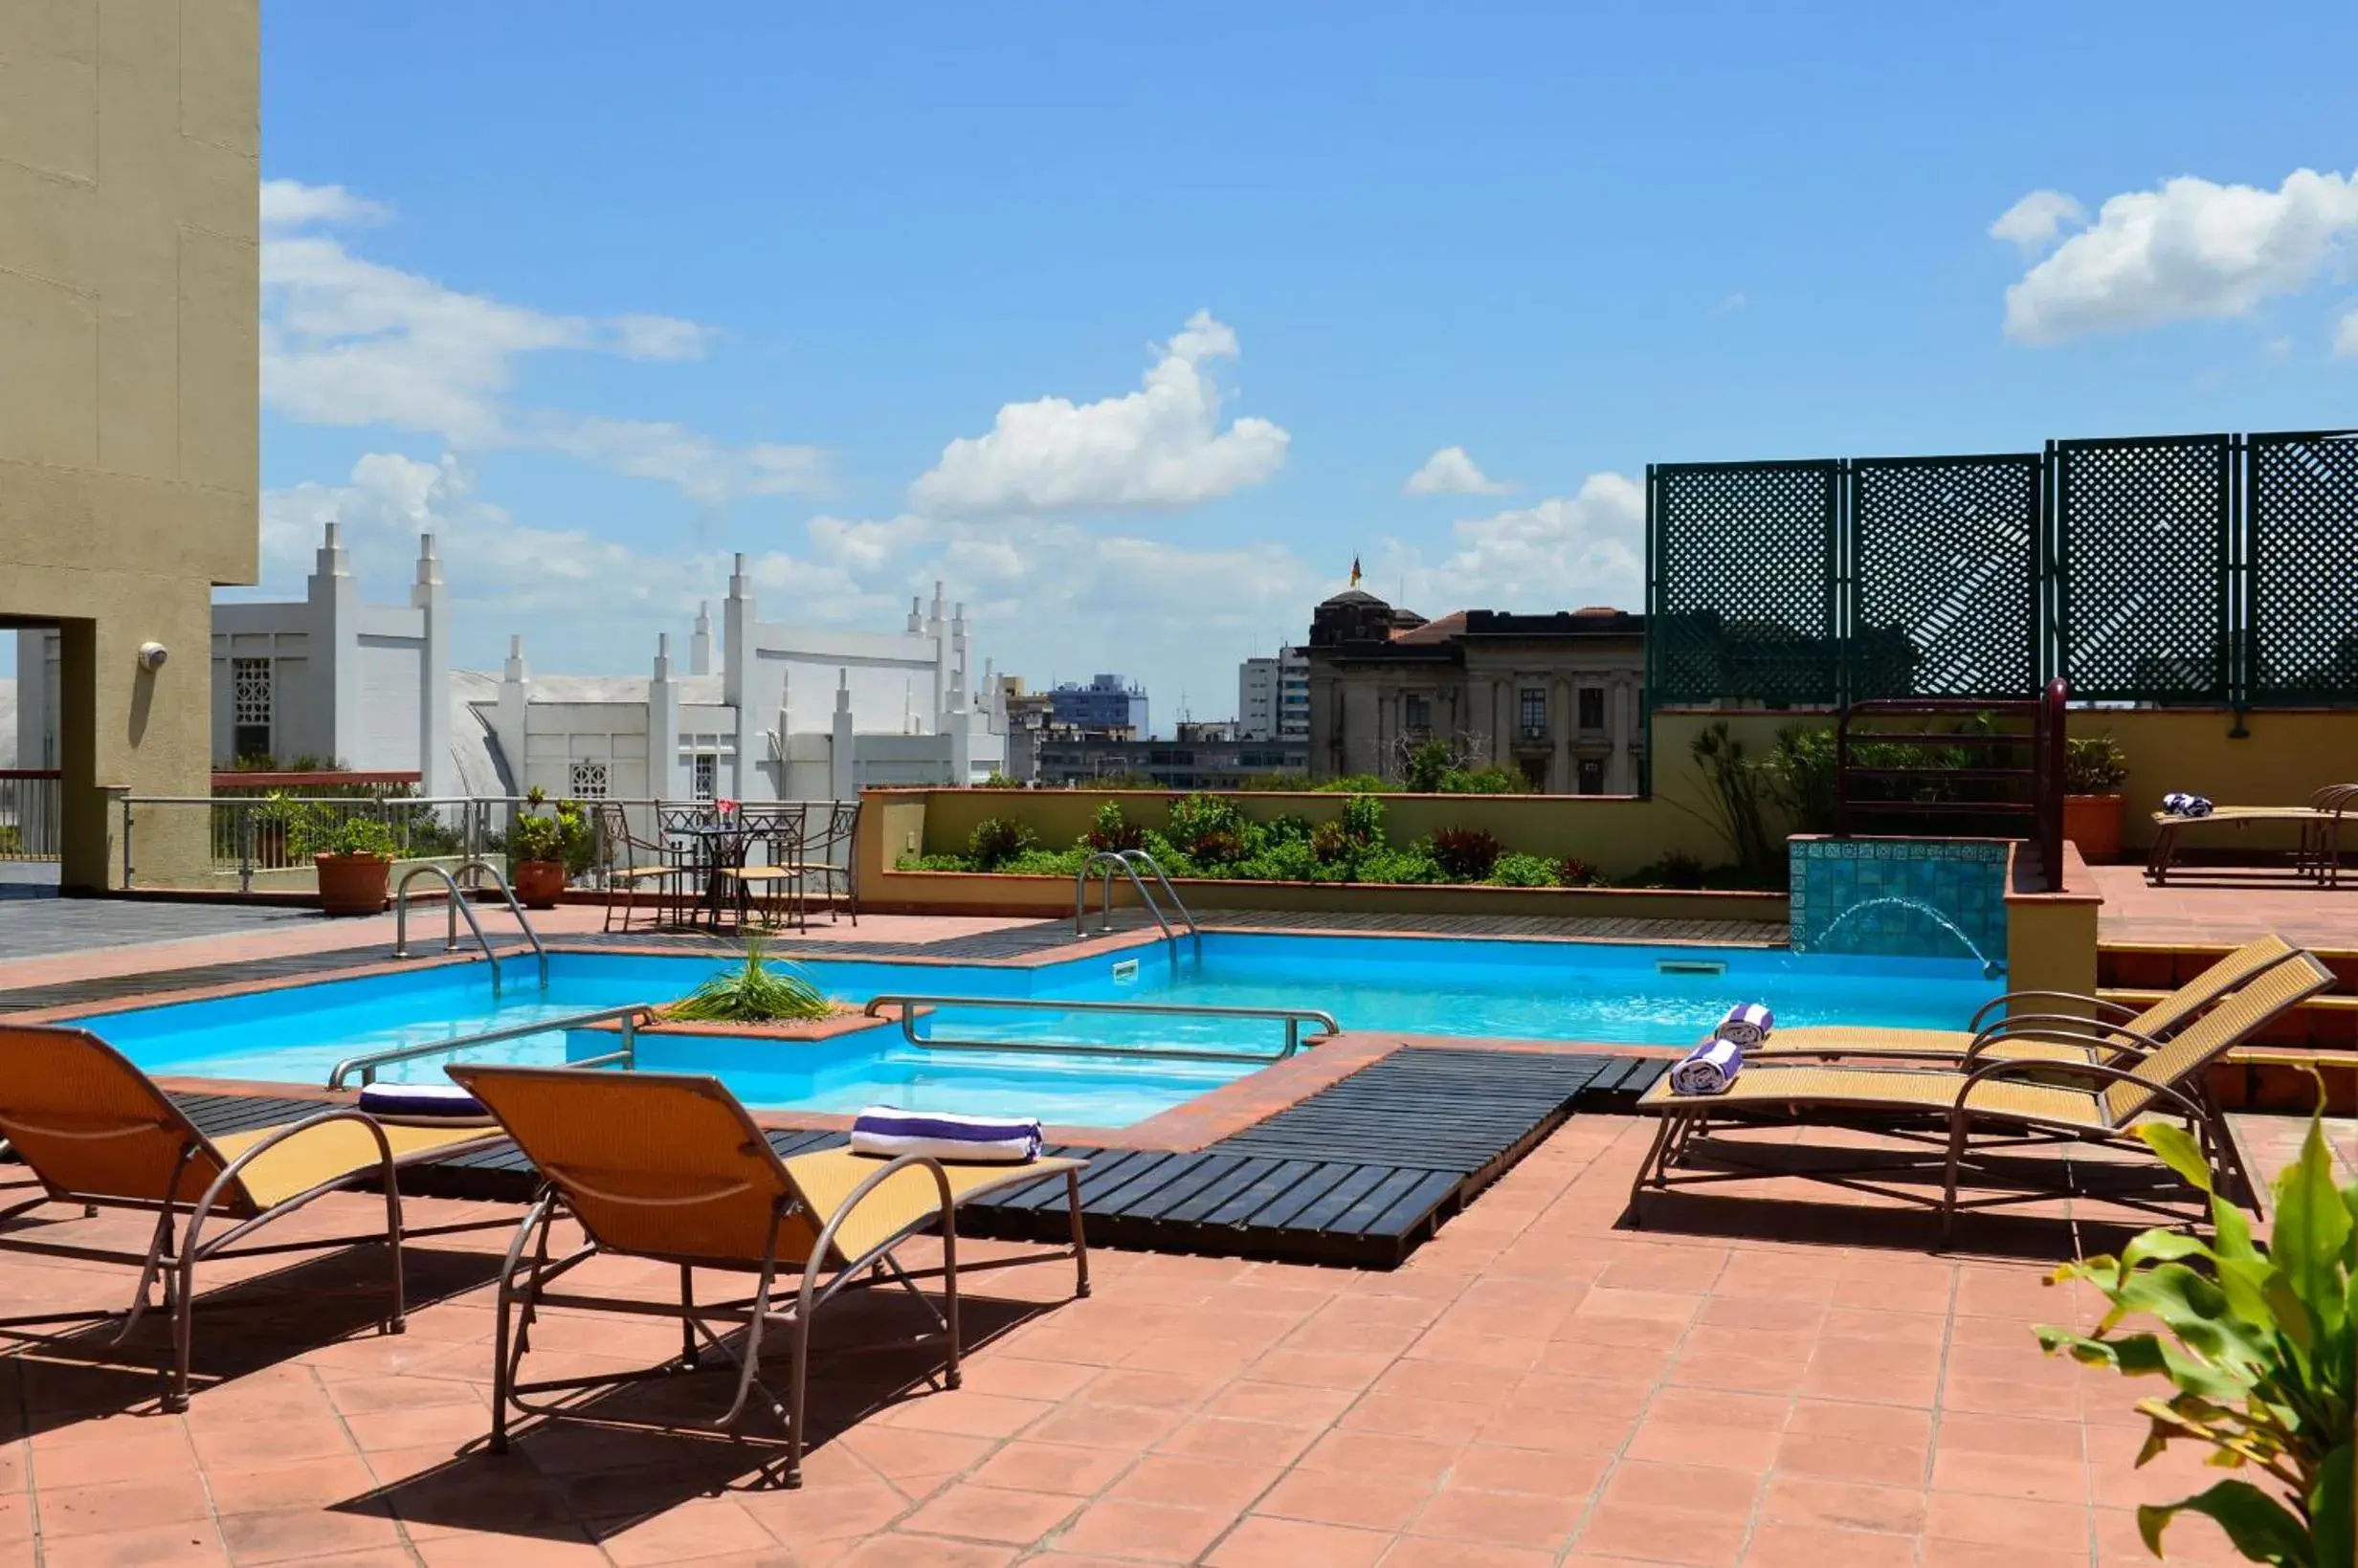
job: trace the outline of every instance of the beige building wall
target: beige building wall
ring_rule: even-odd
[[[120,815],[108,793],[204,795],[210,771],[210,596],[212,585],[254,583],[258,560],[258,0],[8,0],[0,5],[0,625],[60,629],[60,763],[64,776],[62,880],[69,889],[97,889],[121,882]],[[141,875],[191,870],[203,851],[203,812],[183,812],[136,837]],[[152,641],[168,651],[161,669],[144,668],[139,650]]]

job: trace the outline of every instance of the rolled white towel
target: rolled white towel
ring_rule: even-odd
[[[2189,818],[2198,818],[2210,815],[2214,810],[2213,802],[2200,795],[2185,792],[2169,792],[2163,797],[2162,803],[2165,813]]]
[[[483,1104],[465,1089],[455,1084],[371,1083],[361,1088],[358,1108],[374,1115],[413,1119],[463,1119],[485,1118],[489,1115]]]
[[[1746,1049],[1754,1048],[1768,1038],[1773,1028],[1773,1012],[1763,1003],[1751,1002],[1732,1007],[1717,1027],[1716,1035]]]
[[[1043,1139],[1037,1118],[994,1117],[906,1110],[888,1106],[871,1106],[856,1114],[849,1144],[855,1153],[885,1157],[919,1155],[947,1161],[1022,1163],[1037,1159]]]
[[[1697,1048],[1673,1067],[1669,1075],[1673,1093],[1680,1095],[1708,1095],[1723,1093],[1733,1083],[1742,1070],[1744,1048],[1736,1041],[1724,1037],[1716,1037]]]

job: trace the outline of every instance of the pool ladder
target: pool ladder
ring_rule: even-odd
[[[502,975],[500,952],[494,948],[463,893],[461,879],[473,874],[487,875],[501,896],[537,959],[540,988],[546,990],[549,982],[548,956],[545,947],[499,868],[480,858],[469,858],[455,872],[437,864],[417,865],[403,875],[394,895],[396,929],[392,956],[398,960],[413,957],[405,939],[411,885],[423,875],[439,880],[447,888],[447,924],[445,952],[458,951],[457,925],[462,916],[490,965],[494,997],[501,995]]]
[[[1144,850],[1092,851],[1076,873],[1074,929],[1077,939],[1086,936],[1087,886],[1092,871],[1101,872],[1102,884],[1100,905],[1100,932],[1110,932],[1115,874],[1119,872],[1127,877],[1142,904],[1155,921],[1175,961],[1182,929],[1191,942],[1195,956],[1201,958],[1201,937],[1197,922],[1153,856]],[[1140,872],[1143,866],[1171,908],[1168,916]],[[1180,924],[1174,928],[1172,916]]]

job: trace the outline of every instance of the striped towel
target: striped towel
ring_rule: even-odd
[[[1723,1093],[1733,1083],[1742,1069],[1744,1048],[1734,1040],[1719,1036],[1698,1047],[1673,1067],[1669,1075],[1672,1093],[1679,1095],[1708,1095]]]
[[[2213,809],[2213,803],[2206,797],[2187,792],[2169,792],[2163,797],[2162,804],[2165,813],[2180,817],[2198,818],[2210,815]]]
[[[1715,1029],[1717,1036],[1747,1049],[1757,1047],[1769,1036],[1773,1027],[1773,1014],[1767,1005],[1755,1002],[1741,1005],[1730,1009]]]
[[[360,1089],[358,1108],[372,1115],[407,1118],[465,1119],[485,1118],[489,1115],[483,1104],[465,1089],[454,1084],[372,1083]]]
[[[849,1142],[854,1153],[888,1157],[919,1155],[950,1161],[1023,1163],[1037,1159],[1042,1143],[1040,1124],[1036,1118],[991,1117],[937,1112],[909,1111],[888,1106],[871,1106],[857,1113]]]

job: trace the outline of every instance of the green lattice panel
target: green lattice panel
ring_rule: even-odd
[[[1649,624],[1657,703],[1706,702],[1724,697],[1807,703],[1835,701],[1839,652],[1834,617],[1835,531],[1840,465],[1831,460],[1753,464],[1657,465],[1649,496],[1653,553]]]
[[[2247,506],[2250,571],[2248,695],[2253,704],[2358,702],[2358,431],[2255,436],[2249,438]]]
[[[1852,696],[1919,695],[2020,697],[2037,684],[2033,625],[2042,461],[2036,453],[1908,459],[1860,459],[1852,465]]]
[[[2228,536],[2231,503],[2231,438],[2222,435],[2055,443],[2062,672],[2071,681],[2074,696],[2082,699],[2225,702],[2228,697]]]

